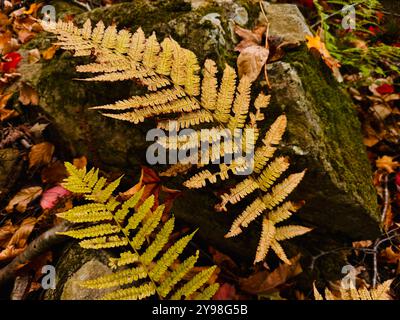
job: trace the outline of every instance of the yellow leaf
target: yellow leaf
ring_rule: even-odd
[[[50,47],[49,48],[42,52],[42,55],[43,59],[47,60],[51,60],[54,56],[58,48],[58,46],[54,45]]]
[[[376,165],[378,169],[383,169],[387,171],[389,173],[393,173],[396,168],[400,166],[400,163],[396,161],[393,161],[393,157],[388,156],[384,156],[382,157],[377,159],[376,161]]]

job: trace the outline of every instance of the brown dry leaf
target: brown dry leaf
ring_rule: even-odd
[[[297,256],[289,260],[293,263],[290,265],[284,264],[280,264],[278,268],[270,272],[266,270],[258,272],[252,275],[247,278],[243,278],[238,281],[242,290],[252,294],[267,294],[275,291],[280,286],[284,284],[291,278],[301,273],[302,269],[299,262],[300,258],[300,255]]]
[[[36,166],[46,165],[50,163],[53,154],[55,149],[53,144],[46,142],[42,142],[44,143],[40,143],[33,146],[32,147],[29,153],[29,168]]]
[[[9,241],[9,239],[10,239],[17,228],[15,225],[14,227],[9,219],[1,228],[0,226],[0,247],[4,247]]]
[[[28,217],[23,221],[18,229],[7,244],[6,248],[0,252],[0,261],[8,260],[13,258],[19,254],[24,251],[27,245],[27,240],[33,230],[36,223],[36,219],[32,217]]]
[[[58,46],[54,45],[50,47],[49,48],[42,52],[43,59],[47,60],[51,60],[54,56],[58,48]]]
[[[83,157],[73,159],[73,164],[76,168],[81,169],[85,168],[87,165],[87,158],[85,156],[81,156]]]
[[[9,94],[0,95],[0,122],[3,121],[7,120],[14,117],[18,115],[18,113],[14,110],[10,110],[5,108],[9,99],[12,97],[13,93],[9,93]]]
[[[33,64],[39,61],[40,59],[40,52],[37,48],[28,51],[28,55],[27,60],[29,64]]]
[[[374,243],[370,240],[363,240],[361,241],[357,241],[352,243],[352,246],[355,248],[367,248],[369,247]]]
[[[396,161],[393,161],[393,157],[388,156],[384,156],[382,157],[377,159],[376,161],[376,165],[378,169],[383,169],[387,171],[389,173],[393,173],[397,167],[398,168],[400,165],[400,163]]]
[[[43,3],[34,3],[30,5],[29,9],[24,11],[23,13],[27,15],[31,15],[35,16],[36,15],[38,10],[43,6]]]
[[[38,105],[39,103],[39,96],[35,89],[23,82],[20,88],[20,93],[19,100],[23,105],[27,105],[31,104],[34,105]]]
[[[0,54],[4,55],[8,53],[13,52],[18,50],[19,46],[18,40],[12,37],[12,33],[11,32],[7,30],[7,31],[1,34],[0,35]]]
[[[26,29],[25,29],[18,31],[18,40],[23,44],[27,43],[35,37],[36,33],[30,31]]]
[[[16,211],[21,212],[21,213],[25,211],[29,203],[36,199],[37,198],[42,194],[42,188],[38,186],[33,186],[35,187],[30,187],[22,189],[12,198],[5,209],[8,213],[13,211],[15,206]]]
[[[235,31],[242,39],[240,43],[235,47],[235,50],[240,52],[237,61],[237,65],[238,69],[239,77],[247,76],[251,81],[255,81],[259,75],[263,67],[266,63],[269,57],[269,53],[268,42],[265,47],[262,44],[263,35],[264,35],[267,29],[265,26],[258,26],[251,31],[240,27],[235,25]]]
[[[392,264],[400,263],[400,251],[399,253],[398,249],[396,253],[391,246],[386,248],[381,252],[382,259],[383,258],[387,263]]]

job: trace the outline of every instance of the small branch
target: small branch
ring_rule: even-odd
[[[389,199],[390,194],[388,188],[388,175],[385,175],[384,180],[384,206],[382,211],[381,222],[382,223],[385,221],[388,211],[390,207],[390,197]]]
[[[86,9],[86,10],[90,11],[92,10],[89,4],[87,3],[81,3],[81,2],[77,0],[73,0],[73,4],[74,3]]]
[[[69,222],[63,221],[63,222],[45,232],[38,237],[29,244],[25,250],[25,251],[13,259],[10,263],[0,270],[0,287],[5,284],[14,279],[17,275],[17,271],[37,257],[49,250],[55,245],[64,241],[66,237],[58,235],[57,233],[67,231],[71,224]]]

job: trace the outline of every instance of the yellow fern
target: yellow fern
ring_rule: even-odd
[[[142,299],[156,294],[161,298],[179,299],[194,296],[211,298],[218,288],[218,284],[207,285],[216,267],[212,267],[198,273],[186,282],[186,278],[198,259],[198,252],[173,269],[172,267],[195,234],[187,235],[177,241],[167,249],[165,248],[174,227],[174,216],[162,224],[163,204],[152,210],[155,202],[154,196],[147,197],[141,205],[137,205],[143,194],[143,189],[129,199],[123,202],[116,200],[112,195],[118,186],[120,179],[107,184],[104,178],[98,177],[98,170],[77,169],[73,165],[65,163],[69,176],[64,183],[65,188],[76,193],[82,194],[91,202],[73,208],[57,215],[62,218],[74,223],[93,223],[95,224],[64,232],[60,234],[79,239],[81,247],[87,249],[100,249],[120,247],[125,248],[118,258],[110,258],[110,266],[114,269],[118,269],[115,273],[84,281],[80,284],[84,287],[93,289],[116,288],[114,291],[104,296],[103,299]]]

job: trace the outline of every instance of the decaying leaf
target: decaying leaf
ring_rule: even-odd
[[[18,115],[18,113],[14,110],[5,109],[8,101],[12,96],[14,94],[10,93],[7,93],[9,94],[0,95],[0,122],[3,121],[7,120],[14,117]]]
[[[20,93],[19,100],[23,105],[27,105],[31,104],[34,105],[38,105],[39,103],[39,96],[36,90],[32,88],[32,87],[25,83],[22,83],[21,87],[20,88]]]
[[[278,287],[284,284],[291,278],[301,273],[302,269],[299,261],[301,256],[299,255],[289,260],[293,263],[291,265],[285,264],[280,264],[278,268],[277,268],[271,272],[266,270],[261,271],[254,274],[247,278],[242,278],[239,282],[241,289],[252,294],[267,294],[276,291]]]
[[[268,28],[264,26],[258,26],[251,31],[240,27],[235,25],[235,32],[243,39],[234,49],[240,52],[237,61],[237,65],[238,69],[239,77],[247,76],[251,81],[255,81],[260,74],[261,70],[268,60],[269,54],[268,41],[264,47],[262,44],[263,36]]]
[[[27,245],[27,240],[33,230],[36,223],[36,218],[30,217],[23,220],[23,221],[18,229],[7,244],[5,249],[0,252],[0,261],[8,260],[13,258],[19,254],[24,251]]]
[[[17,227],[12,224],[10,220],[8,220],[4,225],[0,227],[0,247],[4,247],[9,240],[12,236],[17,228]]]
[[[31,168],[37,166],[45,165],[50,163],[55,149],[53,144],[46,142],[42,142],[44,143],[40,143],[33,146],[32,147],[29,153],[29,168]]]
[[[25,211],[29,203],[36,199],[37,198],[42,194],[42,188],[38,186],[33,186],[35,187],[31,187],[25,188],[19,191],[10,201],[5,209],[8,212],[12,212],[14,209],[21,213]]]

